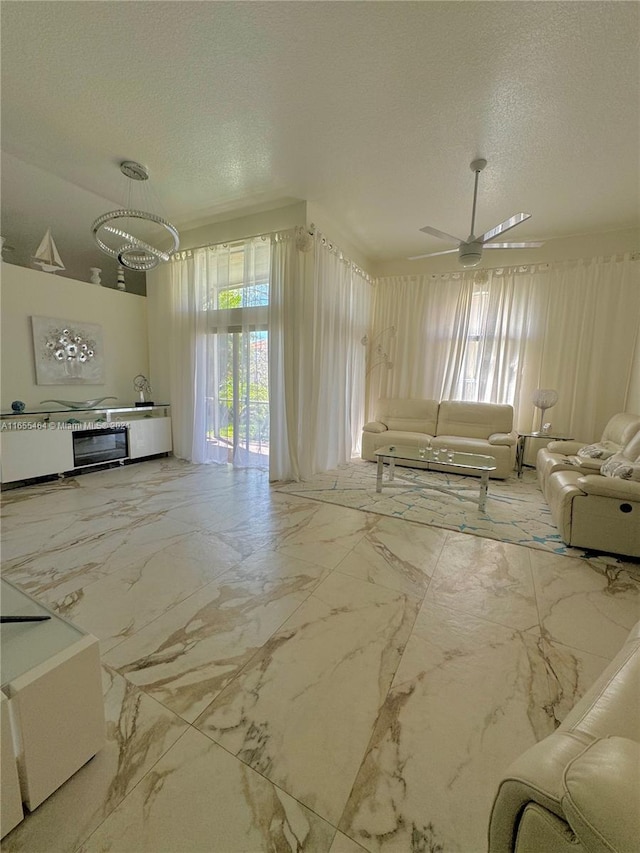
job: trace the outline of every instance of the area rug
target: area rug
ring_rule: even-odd
[[[396,481],[407,482],[407,488],[383,489],[381,494],[376,493],[376,463],[354,459],[350,464],[316,475],[309,480],[280,486],[278,490],[315,500],[475,535],[576,557],[593,556],[593,552],[566,546],[562,541],[537,482],[535,471],[525,469],[521,480],[514,475],[506,480],[490,480],[485,512],[481,512],[476,503],[433,490],[415,488],[419,481],[430,482],[447,487],[469,487],[469,495],[478,495],[479,478],[396,467]]]

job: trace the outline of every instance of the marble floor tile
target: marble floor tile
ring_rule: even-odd
[[[331,847],[329,853],[362,853],[366,850],[347,836],[338,831],[335,836]]]
[[[544,660],[538,649],[539,635],[536,631],[522,632],[425,601],[380,715],[339,826],[340,830],[370,851],[440,850],[467,853],[485,850],[488,815],[500,775],[516,756],[554,729],[548,713],[549,691]]]
[[[531,551],[533,576],[541,625],[551,641],[607,658],[613,658],[624,643],[629,631],[640,618],[640,580],[621,567],[612,565],[603,568],[583,559],[561,557],[543,552]]]
[[[140,691],[112,670],[104,667],[103,674],[106,722],[106,742],[104,748],[2,840],[2,851],[10,853],[71,853],[94,831],[188,728],[186,723]]]
[[[489,810],[497,782],[511,760],[554,729],[617,653],[640,614],[640,563],[599,555],[581,559],[442,529],[369,510],[370,501],[345,507],[268,483],[266,471],[187,463],[168,457],[1,493],[3,574],[102,639],[108,725],[106,747],[2,841],[9,853],[109,852],[116,853],[233,853],[237,851],[473,853],[485,850]],[[328,495],[338,487],[335,471],[319,480]]]
[[[230,553],[213,537],[194,534],[182,538],[163,550],[123,568],[111,572],[97,581],[91,582],[91,573],[86,574],[87,586],[77,588],[78,579],[74,579],[74,590],[50,603],[54,610],[100,639],[103,653],[138,631],[223,573],[238,563],[236,553]],[[105,601],[111,602],[109,607],[105,607]]]
[[[545,659],[551,696],[549,710],[559,725],[578,701],[598,678],[610,662],[608,658],[598,656],[573,648],[549,641],[544,633],[539,648]]]
[[[193,526],[155,516],[141,516],[127,511],[120,505],[114,506],[109,512],[97,511],[95,516],[80,513],[61,533],[43,538],[31,537],[31,550],[19,559],[3,559],[3,574],[31,594],[45,601],[52,601],[110,573],[161,552],[194,530]]]
[[[279,532],[276,548],[281,553],[318,562],[328,568],[335,568],[362,538],[377,522],[377,518],[372,515],[343,507],[336,507],[315,502],[313,511],[306,517],[302,523]]]
[[[191,723],[307,597],[324,574],[324,568],[294,558],[282,559],[276,573],[267,557],[264,565],[257,560],[251,571],[233,569],[195,593],[105,654],[104,660],[152,696]]]
[[[378,714],[414,622],[421,600],[333,572],[248,664],[240,674],[196,721],[195,726],[333,824],[337,821],[344,806]]]
[[[328,853],[336,829],[192,728],[158,762],[131,794],[82,846],[81,853],[187,853],[272,853]]]
[[[539,622],[530,561],[530,549],[489,539],[455,533],[451,533],[441,555],[427,593],[427,599],[432,602],[525,631]]]
[[[447,536],[447,531],[383,516],[373,516],[375,523],[365,534],[339,565],[339,572],[410,594],[423,597],[431,579]]]

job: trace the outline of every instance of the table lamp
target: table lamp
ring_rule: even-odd
[[[533,394],[532,400],[535,407],[541,409],[540,423],[538,432],[542,433],[543,427],[544,417],[546,410],[555,406],[558,401],[558,391],[551,389],[536,389]]]

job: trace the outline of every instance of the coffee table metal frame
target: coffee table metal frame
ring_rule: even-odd
[[[460,499],[477,503],[480,511],[485,512],[489,474],[497,468],[495,457],[454,451],[439,451],[439,455],[432,449],[391,445],[378,449],[375,453],[377,460],[376,492],[381,493],[383,487],[426,489],[430,489],[452,495]],[[395,482],[395,464],[397,459],[407,462],[418,462],[426,465],[426,470],[442,470],[442,466],[456,469],[461,475],[466,471],[480,475],[479,497],[462,494],[466,490],[472,490],[475,486],[463,485],[453,488],[423,481]],[[384,462],[388,462],[388,480],[383,481]]]

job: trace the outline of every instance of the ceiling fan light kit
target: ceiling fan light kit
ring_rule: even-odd
[[[427,225],[419,230],[423,232],[447,241],[458,243],[458,248],[409,257],[409,261],[449,254],[457,253],[460,265],[466,268],[476,267],[481,261],[484,248],[491,249],[535,248],[542,246],[543,242],[493,243],[489,242],[530,218],[532,214],[521,212],[516,214],[478,237],[475,233],[475,222],[479,176],[487,165],[487,161],[482,158],[471,161],[470,167],[475,175],[474,190],[470,233],[466,240],[454,236]]]

